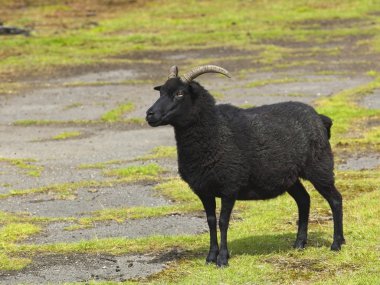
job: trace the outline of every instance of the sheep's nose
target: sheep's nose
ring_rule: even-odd
[[[148,109],[146,113],[146,117],[148,118],[154,116],[155,112],[154,112],[150,109]]]

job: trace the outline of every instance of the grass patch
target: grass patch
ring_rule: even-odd
[[[26,252],[30,254],[43,253],[95,253],[118,254],[144,253],[148,252],[152,254],[176,248],[184,252],[181,260],[172,264],[170,268],[151,278],[149,282],[153,284],[194,284],[207,280],[212,283],[246,284],[252,282],[260,284],[271,283],[277,284],[316,283],[323,279],[329,284],[352,284],[351,279],[364,282],[370,273],[369,280],[374,280],[380,271],[376,265],[379,259],[377,239],[380,233],[379,220],[380,210],[377,206],[380,197],[378,172],[374,171],[345,171],[337,173],[337,186],[342,192],[344,199],[345,229],[347,243],[339,253],[331,252],[328,247],[332,241],[332,220],[322,223],[309,223],[309,240],[307,248],[302,251],[293,250],[292,245],[296,235],[297,206],[289,194],[272,200],[255,202],[237,202],[240,219],[236,220],[233,215],[229,232],[229,247],[231,252],[230,267],[221,270],[211,266],[205,266],[204,261],[208,248],[208,234],[173,236],[154,236],[132,239],[120,238],[98,239],[68,243],[60,243],[41,245],[7,243],[7,255],[2,262],[6,264],[8,256],[19,255]],[[126,219],[133,219],[163,216],[178,213],[186,213],[200,210],[202,206],[195,196],[180,179],[172,179],[156,186],[156,190],[178,202],[173,205],[149,208],[141,207],[106,209],[94,212],[92,216],[79,219],[72,230],[90,226],[95,222],[110,220],[122,222]],[[329,205],[310,185],[305,184],[313,202],[311,212],[329,213]],[[20,227],[13,224],[5,232],[14,233]],[[30,261],[25,260],[25,265]]]
[[[272,283],[276,284],[317,283],[323,280],[330,284],[352,284],[350,279],[366,281],[366,273],[370,272],[370,281],[379,273],[378,263],[379,257],[377,238],[380,233],[379,220],[380,210],[377,206],[380,195],[379,191],[362,191],[349,198],[344,195],[345,228],[347,243],[339,253],[329,251],[329,246],[332,241],[332,221],[321,224],[310,222],[309,243],[304,251],[293,250],[292,245],[296,235],[296,227],[297,207],[289,195],[263,202],[237,202],[237,206],[242,205],[241,220],[233,220],[229,232],[229,247],[231,252],[230,267],[221,270],[211,266],[205,266],[204,261],[208,248],[208,233],[192,236],[155,236],[134,239],[116,238],[44,245],[11,245],[8,250],[10,254],[46,252],[61,253],[97,253],[118,254],[156,252],[177,248],[183,251],[182,259],[158,275],[150,279],[151,284],[196,284],[206,280],[211,283],[245,284],[254,282],[259,284]],[[95,219],[116,219],[121,221],[125,218],[144,217],[151,215],[171,213],[168,206],[150,210],[138,208],[99,212]],[[315,190],[308,189],[312,197],[312,211],[328,211],[329,205]],[[336,175],[344,180],[356,178],[363,181],[377,174],[370,171],[366,173],[346,172],[347,177],[342,177],[343,172]],[[378,181],[371,181],[372,187],[378,186]],[[284,219],[291,219],[292,223],[286,223]],[[343,187],[339,181],[337,187]],[[83,224],[91,221],[82,220]]]
[[[164,0],[160,2],[145,2],[132,4],[127,2],[116,5],[99,1],[87,3],[85,8],[80,4],[58,1],[60,5],[34,5],[28,2],[21,10],[9,4],[10,8],[3,9],[2,16],[10,25],[33,25],[38,32],[29,37],[3,37],[0,52],[3,56],[0,72],[1,75],[30,71],[48,71],[56,67],[109,62],[116,62],[114,57],[104,58],[105,54],[110,56],[137,50],[183,49],[191,46],[196,47],[225,46],[226,42],[232,46],[249,49],[262,46],[264,50],[260,57],[264,59],[263,63],[270,64],[281,60],[286,52],[269,44],[277,41],[286,42],[307,42],[318,43],[355,36],[370,36],[378,34],[379,20],[369,13],[378,8],[378,1],[345,1],[330,3],[326,1],[276,1],[237,2],[231,3],[225,0],[216,2],[208,1],[201,3],[190,1],[186,9],[182,9],[182,3]],[[344,20],[349,21],[359,18],[363,19],[360,25],[336,25],[334,29],[325,29],[323,23],[327,21],[332,25]],[[88,25],[88,18],[82,12],[93,8],[97,13],[91,20],[96,21],[97,25]],[[378,35],[368,44],[378,49]],[[68,12],[62,12],[63,6]]]
[[[199,199],[192,191],[189,187],[188,184],[181,179],[179,178],[173,178],[169,180],[161,183],[155,186],[154,189],[156,190],[164,196],[176,202],[195,202],[199,201]]]
[[[77,137],[81,135],[82,134],[78,131],[73,131],[71,132],[63,132],[57,135],[52,138],[54,140],[66,140],[68,139]]]
[[[0,270],[5,271],[20,270],[24,268],[32,262],[31,259],[26,258],[12,257],[9,256],[2,252],[0,252]]]
[[[375,117],[380,115],[380,110],[371,110],[358,106],[355,102],[362,96],[372,93],[375,89],[380,87],[380,78],[376,78],[372,81],[352,89],[347,89],[340,92],[329,98],[322,98],[316,101],[318,112],[333,118],[332,138],[331,140],[334,146],[339,142],[348,131],[355,131],[351,129],[354,121]],[[376,131],[374,135],[371,135],[374,143],[379,142]]]
[[[226,96],[222,93],[213,91],[215,92],[212,93],[212,95],[215,99],[220,100],[224,98]]]
[[[34,188],[24,189],[17,189],[11,190],[7,193],[0,194],[0,199],[5,199],[14,196],[27,195],[31,195],[39,193],[47,193],[54,194],[57,199],[65,199],[72,198],[78,189],[83,188],[106,187],[113,187],[113,185],[135,183],[141,181],[161,182],[161,178],[156,175],[137,173],[133,175],[125,176],[116,179],[112,179],[100,181],[92,180],[84,180],[76,182],[69,182],[60,184],[56,184]]]
[[[158,147],[154,147],[150,153],[146,154],[135,159],[138,160],[150,160],[164,158],[176,158],[177,156],[177,151],[176,147],[172,146],[156,146]]]
[[[108,123],[112,123],[120,121],[125,113],[131,112],[136,107],[133,105],[134,104],[129,102],[129,103],[119,105],[118,107],[106,113],[101,116],[101,120]]]
[[[78,227],[87,227],[92,226],[94,222],[108,221],[111,220],[118,222],[123,222],[128,219],[139,219],[156,217],[160,217],[177,214],[184,214],[197,211],[201,208],[201,205],[197,203],[190,204],[183,204],[174,206],[170,205],[169,206],[149,207],[138,207],[124,208],[106,209],[97,211],[92,213],[92,217],[79,218],[78,223]]]
[[[41,174],[44,168],[43,166],[39,166],[32,163],[37,161],[33,159],[18,159],[4,158],[0,157],[0,162],[5,162],[10,164],[14,166],[23,171],[23,173],[29,176],[36,177],[40,177]]]
[[[89,164],[80,164],[78,167],[78,169],[105,169],[107,166],[116,164],[120,164],[124,161],[120,160],[112,160],[108,161]]]
[[[160,174],[164,172],[163,168],[157,164],[153,163],[145,165],[143,165],[131,166],[123,168],[108,170],[104,170],[104,174],[108,176],[115,176],[119,178],[129,178],[138,180],[139,179],[149,177],[156,177]]]
[[[255,107],[255,105],[247,103],[245,103],[238,106],[239,107],[245,109],[247,109]]]
[[[33,224],[27,223],[10,223],[6,225],[0,230],[0,244],[8,243],[12,243],[23,240],[29,236],[37,233],[40,232],[41,228]]]

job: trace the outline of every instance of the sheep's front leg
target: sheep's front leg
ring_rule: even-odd
[[[210,247],[208,255],[206,259],[206,263],[216,263],[218,254],[219,254],[219,248],[217,238],[217,223],[215,210],[216,206],[215,197],[200,197],[207,215],[207,222],[209,227],[210,235]]]
[[[236,199],[231,197],[222,197],[222,205],[219,222],[219,226],[221,234],[221,238],[220,249],[219,254],[217,258],[217,266],[221,267],[226,266],[228,265],[228,261],[229,255],[227,244],[227,234],[231,213],[234,206],[235,202]]]

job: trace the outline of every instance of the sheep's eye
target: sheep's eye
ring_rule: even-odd
[[[177,91],[176,96],[175,94],[176,98],[180,98],[183,97],[184,94],[183,91],[179,90],[181,91]]]

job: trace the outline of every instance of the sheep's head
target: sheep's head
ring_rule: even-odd
[[[220,73],[230,78],[228,71],[220,67],[212,65],[206,65],[204,66],[196,67],[186,74],[178,78],[178,68],[175,66],[171,67],[168,79],[163,85],[155,87],[153,88],[160,92],[160,97],[147,111],[146,119],[150,126],[154,127],[168,124],[175,125],[183,125],[190,120],[194,113],[194,106],[196,105],[197,95],[194,89],[194,83],[191,81],[203,73]]]

